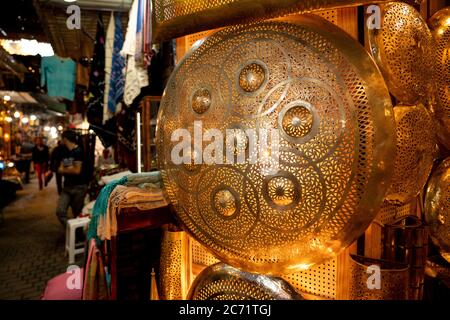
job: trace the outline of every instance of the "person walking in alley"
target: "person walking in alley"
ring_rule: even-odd
[[[65,227],[67,220],[67,213],[69,206],[72,208],[72,212],[75,218],[80,214],[84,205],[84,200],[87,190],[87,182],[83,174],[84,165],[83,152],[82,148],[78,145],[76,132],[70,130],[63,132],[62,137],[63,144],[66,146],[67,150],[58,169],[58,173],[64,176],[63,188],[58,201],[56,214],[61,224]]]
[[[34,164],[34,168],[39,184],[39,189],[42,190],[44,181],[43,182],[43,177],[47,171],[49,159],[49,149],[44,143],[42,137],[37,137],[35,143],[32,153],[32,160]]]
[[[61,164],[65,154],[67,152],[67,148],[61,140],[59,140],[57,146],[52,150],[50,158],[50,164],[52,172],[54,172],[56,176],[56,181],[58,194],[59,196],[62,192],[62,182],[63,178],[62,174],[59,173],[58,170]]]

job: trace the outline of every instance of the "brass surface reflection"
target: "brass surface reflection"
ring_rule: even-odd
[[[437,64],[437,71],[435,80],[436,88],[436,98],[435,115],[437,122],[437,130],[439,142],[449,150],[450,150],[450,6],[437,12],[430,20],[430,25],[434,37],[437,43],[437,47],[435,51],[435,60]]]
[[[188,300],[302,300],[301,295],[297,293],[293,287],[283,279],[244,272],[222,263],[218,263],[207,268],[200,273],[195,280],[192,285],[188,295]]]
[[[441,251],[441,255],[448,261],[450,262],[450,158],[446,158],[433,172],[427,187],[425,201],[425,219],[430,228],[430,233],[433,243],[439,247]]]
[[[436,148],[435,134],[432,117],[423,105],[411,106],[405,106],[399,105],[393,108],[396,122],[397,152],[395,162],[394,176],[387,196],[386,201],[392,204],[399,205],[403,205],[413,200],[423,189],[431,172]]]
[[[433,86],[432,79],[435,66],[433,56],[435,49],[435,43],[428,27],[418,11],[407,4],[398,2],[382,5],[381,29],[374,28],[369,30],[369,39],[370,49],[385,78],[391,93],[402,103],[413,105],[420,102],[425,103],[429,97],[433,94]]]

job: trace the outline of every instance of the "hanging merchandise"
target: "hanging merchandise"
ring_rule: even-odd
[[[134,1],[130,11],[127,31],[123,47],[120,53],[127,61],[125,78],[124,101],[126,105],[130,106],[135,98],[139,95],[142,88],[148,86],[149,82],[147,70],[143,65],[136,62],[135,57],[136,52],[138,52],[136,46],[137,39],[138,11],[139,0]]]
[[[135,59],[138,64],[143,63],[144,38],[144,22],[145,16],[144,18],[145,8],[145,0],[137,0],[138,5],[137,3],[138,9],[137,8],[136,31],[136,42]]]
[[[89,83],[88,98],[87,115],[88,121],[91,125],[90,127],[99,137],[102,143],[105,147],[109,146],[105,138],[105,131],[102,127],[103,119],[103,104],[105,85],[105,33],[102,19],[99,14],[97,22],[97,31],[93,57],[91,65],[90,81]]]
[[[121,101],[123,97],[125,81],[124,76],[125,63],[125,59],[120,55],[120,51],[123,45],[124,41],[121,21],[121,17],[119,14],[115,16],[115,25],[114,44],[112,58],[112,66],[110,79],[108,105],[108,109],[110,113],[115,114],[120,111],[118,105]]]
[[[150,65],[153,54],[152,45],[152,27],[151,23],[152,19],[152,0],[142,0],[145,2],[144,13],[143,36],[143,61],[144,65],[148,67]]]
[[[114,18],[114,14],[112,11],[106,35],[105,48],[105,87],[104,94],[103,117],[103,124],[109,117],[110,119],[110,114],[108,110],[108,103],[110,88],[110,84],[112,65],[114,43],[115,27]]]
[[[63,58],[55,55],[50,57],[43,57],[41,61],[41,87],[47,86],[47,94],[51,97],[61,97],[73,101],[75,94],[76,68],[76,64],[71,58]]]
[[[103,95],[105,88],[105,35],[104,28],[101,16],[99,15],[97,23],[97,27],[96,42],[95,42],[93,58],[91,65],[91,69],[88,96],[89,100],[88,105],[88,114],[91,114],[92,116],[89,122],[95,124],[101,123],[103,111],[102,104]]]

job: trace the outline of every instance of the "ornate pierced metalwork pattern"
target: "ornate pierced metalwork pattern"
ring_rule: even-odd
[[[205,113],[209,108],[211,104],[211,95],[208,89],[203,88],[199,88],[195,93],[192,99],[192,108],[196,113],[201,114]]]
[[[298,271],[333,257],[362,233],[376,214],[389,185],[393,167],[389,159],[395,153],[393,112],[388,92],[380,73],[364,49],[341,30],[317,16],[307,15],[301,17],[302,26],[281,21],[231,27],[220,31],[204,41],[199,47],[189,53],[172,75],[162,100],[157,138],[159,162],[167,194],[186,230],[224,262],[250,271],[274,274]],[[218,129],[225,135],[227,129],[239,127],[243,129],[274,129],[280,133],[278,174],[265,172],[266,158],[261,157],[254,163],[212,165],[200,164],[190,171],[183,165],[175,165],[171,160],[171,151],[178,142],[171,142],[172,132],[179,128],[186,128],[194,136],[193,122],[201,119],[203,131]],[[239,76],[244,67],[256,63],[266,68],[266,83],[250,94],[242,89],[239,83]],[[193,93],[209,85],[212,103],[207,113],[199,114],[188,108]],[[227,208],[236,208],[236,212],[229,216],[221,214],[214,196],[219,190],[226,190],[234,196],[226,198]],[[303,129],[291,131],[283,126],[287,119],[293,120],[297,116]],[[251,148],[246,145],[246,153],[254,152],[258,146]],[[210,142],[203,142],[203,150]]]
[[[350,300],[406,300],[408,291],[409,269],[407,265],[403,264],[374,259],[358,256],[351,255],[350,260]],[[375,265],[379,267],[381,272],[380,289],[372,288],[368,288],[368,278],[374,272],[368,272],[368,266]]]
[[[372,4],[374,0],[361,0],[357,1],[351,0],[262,0],[253,1],[241,0],[152,0],[153,3],[155,22],[153,33],[154,39],[158,40],[166,40],[206,30],[238,23],[248,23],[282,16],[295,13],[318,12],[329,20],[333,22],[333,15],[321,12],[326,10],[366,4]],[[377,0],[376,3],[388,2],[391,0]]]
[[[432,78],[435,64],[432,58],[435,50],[435,45],[430,31],[426,23],[419,14],[413,7],[406,4],[397,2],[388,4],[382,6],[382,23],[380,31],[375,28],[369,31],[369,40],[371,52],[378,64],[386,80],[391,93],[399,100],[403,103],[410,104],[415,104],[419,102],[425,103],[427,98],[432,94]]]
[[[161,298],[165,300],[181,300],[185,299],[188,289],[188,281],[186,271],[188,267],[187,250],[187,235],[183,232],[173,232],[165,231],[163,237],[161,245],[160,268],[160,286]]]
[[[220,262],[215,256],[202,245],[193,239],[191,238],[190,240],[192,248],[192,263],[205,266],[209,266]]]
[[[430,234],[434,244],[438,246],[443,253],[442,256],[450,262],[450,190],[450,158],[446,158],[433,172],[427,187],[425,202],[425,218],[427,223],[430,227]]]
[[[244,272],[222,263],[218,263],[203,270],[197,277],[191,287],[188,297],[189,300],[298,300],[303,299],[288,283],[281,279],[267,276],[252,274]]]
[[[386,202],[382,204],[380,211],[375,219],[375,221],[383,225],[392,223],[400,220],[408,216],[416,215],[416,203],[412,201],[402,205],[396,205]]]
[[[338,275],[337,268],[337,258],[330,260],[325,263],[313,266],[308,270],[282,276],[282,278],[292,285],[297,291],[311,294],[320,297],[331,299],[337,299],[337,279]]]
[[[306,136],[311,130],[313,126],[314,120],[312,113],[308,109],[303,106],[297,105],[289,108],[281,119],[283,129],[286,134],[292,137],[296,138],[300,138]]]
[[[437,100],[437,104],[435,107],[435,115],[437,122],[438,140],[450,151],[450,8],[446,8],[436,13],[430,20],[430,25],[433,31],[433,35],[437,43],[437,48],[435,52],[435,60],[437,63],[437,72],[434,81],[436,85],[437,92],[436,96]]]
[[[239,75],[239,85],[245,92],[250,93],[254,92],[261,88],[261,87],[265,81],[266,77],[268,76],[266,71],[264,67],[257,63],[250,63],[244,66]]]
[[[386,201],[399,205],[405,204],[413,200],[423,189],[431,172],[436,148],[435,133],[433,129],[433,122],[431,116],[423,105],[413,106],[404,106],[400,105],[393,108],[396,122],[397,150],[395,161],[394,175],[391,186],[386,197]]]
[[[338,24],[338,10],[326,10],[322,11],[314,12],[314,14],[318,15],[332,23],[336,25]]]

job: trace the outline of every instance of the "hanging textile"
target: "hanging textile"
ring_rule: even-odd
[[[61,97],[71,101],[73,101],[75,96],[76,68],[76,64],[71,58],[62,58],[55,55],[50,57],[43,57],[41,61],[41,87],[47,86],[47,94],[51,97]]]
[[[127,61],[125,78],[124,101],[127,106],[131,105],[136,97],[141,93],[141,89],[149,85],[148,73],[145,66],[136,62],[136,54],[138,51],[137,47],[138,37],[137,33],[138,23],[138,8],[141,0],[135,0],[132,5],[129,16],[127,31],[123,47],[122,46],[121,54]],[[142,30],[140,34],[142,36]]]
[[[136,49],[134,54],[135,56],[135,60],[137,64],[143,64],[144,39],[144,35],[145,7],[146,0],[136,0],[138,3],[137,19],[136,22],[137,22],[136,27]]]
[[[97,234],[97,228],[100,220],[104,218],[107,211],[109,198],[111,194],[116,187],[120,185],[125,185],[127,182],[127,177],[122,178],[114,181],[108,184],[102,188],[98,197],[97,198],[93,208],[91,220],[89,226],[88,234],[87,236],[88,240],[92,239],[96,240],[97,244],[102,243]]]
[[[152,17],[152,5],[151,0],[136,0],[139,2],[138,7],[137,21],[136,40],[136,46],[135,59],[137,64],[140,64],[147,68],[150,64],[152,55],[152,41],[151,43],[152,31],[151,25]]]
[[[87,262],[85,266],[85,271],[83,285],[83,289],[82,300],[109,300],[110,296],[110,287],[108,279],[109,277],[106,270],[105,264],[104,257],[101,252],[96,245],[96,241],[92,240],[89,242],[88,257]]]
[[[110,20],[108,26],[106,35],[105,48],[105,87],[103,101],[103,123],[110,118],[110,112],[109,114],[108,104],[110,88],[110,84],[112,65],[114,45],[115,31],[114,13],[111,12]]]
[[[143,37],[144,35],[143,43],[144,65],[148,67],[150,65],[153,54],[152,45],[152,1],[150,0],[145,0],[146,2],[145,10],[144,15],[144,30]]]
[[[105,85],[105,33],[101,15],[99,14],[97,22],[97,31],[93,57],[91,65],[90,81],[89,84],[87,113],[89,123],[99,127],[103,121],[103,104]],[[95,127],[91,128],[96,131]]]
[[[125,59],[121,56],[120,51],[122,48],[124,42],[121,19],[121,17],[119,14],[115,16],[115,26],[114,45],[112,59],[112,65],[110,83],[109,97],[108,102],[108,109],[111,114],[115,114],[120,111],[118,106],[121,101],[123,97],[124,90],[125,84],[124,74],[125,64]]]

